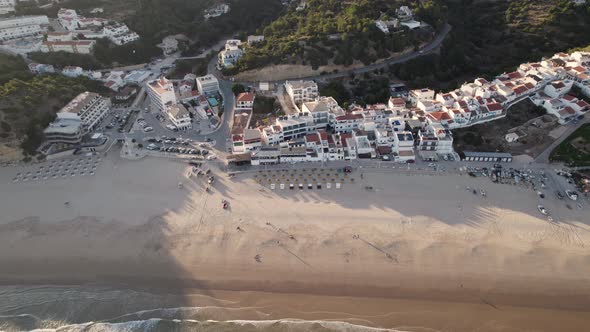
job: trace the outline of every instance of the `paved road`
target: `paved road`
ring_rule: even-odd
[[[536,163],[549,163],[549,156],[552,151],[567,138],[576,130],[584,124],[586,123],[590,123],[590,119],[587,113],[583,120],[580,121],[576,124],[571,124],[567,125],[566,131],[556,140],[539,155],[535,160]]]
[[[349,76],[351,73],[358,74],[374,71],[378,69],[386,68],[391,65],[403,63],[421,56],[435,52],[439,47],[447,36],[451,29],[450,25],[446,24],[433,40],[427,45],[418,51],[387,59],[381,62],[360,67],[342,70],[338,72],[321,75],[316,75],[304,77],[294,77],[286,79],[274,81],[267,81],[276,84],[281,84],[288,80],[327,80]],[[255,82],[235,82],[238,83],[250,85]],[[222,79],[218,72],[216,75],[218,79]]]

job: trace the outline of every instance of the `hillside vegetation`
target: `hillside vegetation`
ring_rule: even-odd
[[[13,78],[4,82],[0,86],[0,144],[14,145],[18,141],[26,154],[33,154],[43,139],[42,130],[55,118],[55,112],[65,105],[79,93],[86,91],[105,92],[99,81],[93,81],[85,77],[71,78],[55,74],[51,75],[33,76],[28,75],[25,67],[15,68],[12,72]],[[19,62],[13,57],[1,56],[2,61]]]
[[[440,89],[448,89],[478,76],[489,77],[514,69],[518,64],[529,61],[538,61],[541,57],[590,44],[590,2],[582,6],[576,6],[569,0],[481,0],[477,1],[467,0],[443,0],[449,11],[448,19],[453,28],[445,41],[439,54],[423,57],[393,68],[391,73],[415,87],[429,86]]]
[[[265,40],[248,49],[244,57],[239,61],[236,72],[272,64],[285,63],[311,65],[314,69],[330,62],[339,65],[350,65],[356,60],[366,63],[371,63],[380,58],[385,58],[410,46],[416,46],[422,41],[429,39],[432,35],[432,30],[418,32],[402,31],[395,33],[385,34],[376,28],[375,20],[382,16],[391,18],[395,17],[395,10],[402,5],[410,5],[419,19],[428,23],[435,29],[440,28],[446,20],[446,9],[440,2],[433,0],[418,1],[386,0],[362,0],[352,1],[330,0],[308,0],[305,10],[296,10],[295,6],[291,6],[284,14],[259,32],[264,35]]]
[[[114,45],[107,40],[99,40],[94,50],[94,59],[88,61],[83,57],[71,54],[72,61],[85,62],[88,69],[149,62],[152,58],[162,55],[162,51],[155,46],[167,35],[185,34],[195,44],[189,45],[182,43],[178,46],[188,54],[196,54],[200,48],[211,46],[223,38],[241,34],[252,33],[276,19],[284,8],[280,0],[234,0],[224,1],[232,7],[227,14],[207,20],[203,18],[204,10],[219,2],[214,0],[143,0],[129,1],[107,0],[64,0],[50,8],[40,9],[33,3],[20,2],[17,8],[17,13],[22,15],[41,14],[56,18],[59,7],[75,9],[82,15],[103,17],[124,22],[141,37],[139,41],[121,46]],[[104,13],[92,14],[90,10],[97,7],[104,8]],[[62,56],[61,59],[52,58],[56,64],[66,61],[68,57]]]

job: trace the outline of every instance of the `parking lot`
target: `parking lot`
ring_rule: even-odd
[[[39,182],[69,178],[89,176],[94,176],[97,169],[100,165],[102,158],[96,155],[90,156],[82,156],[64,159],[54,160],[47,161],[43,163],[37,164],[31,167],[25,167],[17,171],[11,182]]]
[[[198,156],[206,158],[210,160],[218,158],[209,150],[211,145],[205,142],[201,143],[196,142],[188,138],[180,138],[163,136],[161,137],[145,137],[143,140],[145,149],[152,151]]]

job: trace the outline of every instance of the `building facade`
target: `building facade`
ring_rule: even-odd
[[[212,75],[204,75],[206,76],[197,77],[196,80],[197,88],[200,93],[204,95],[211,95],[218,94],[219,92],[219,85],[218,81],[216,77]]]
[[[287,81],[285,84],[285,89],[290,98],[294,105],[298,105],[302,103],[309,102],[316,100],[319,96],[319,92],[317,84],[313,81]]]
[[[166,111],[168,106],[176,105],[177,101],[176,96],[174,91],[173,84],[164,77],[159,78],[159,79],[151,81],[147,83],[147,92],[150,98],[151,105],[159,110],[159,111],[164,112]]]
[[[80,94],[71,101],[58,112],[61,113],[72,113],[77,115],[81,119],[83,133],[89,132],[95,129],[101,120],[105,118],[111,106],[110,99],[103,97],[96,93],[90,92],[85,92]]]
[[[49,143],[58,143],[75,145],[81,143],[83,135],[83,126],[81,118],[76,113],[63,112],[58,113],[56,118],[44,131],[45,141]]]
[[[29,37],[38,36],[45,32],[49,23],[48,17],[43,15],[44,16],[27,16],[13,17],[0,19],[0,41],[5,41]]]
[[[76,40],[74,41],[44,41],[41,47],[41,51],[46,53],[51,52],[57,52],[62,51],[70,53],[87,54],[91,53],[96,42],[92,40]]]

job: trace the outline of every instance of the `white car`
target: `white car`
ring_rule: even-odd
[[[205,158],[208,160],[213,160],[217,159],[217,156],[212,154],[208,156]]]
[[[544,215],[548,215],[548,212],[547,211],[543,205],[538,205],[538,207],[537,207],[540,213]]]
[[[154,130],[152,127],[145,127],[144,130],[144,132],[150,132]]]

